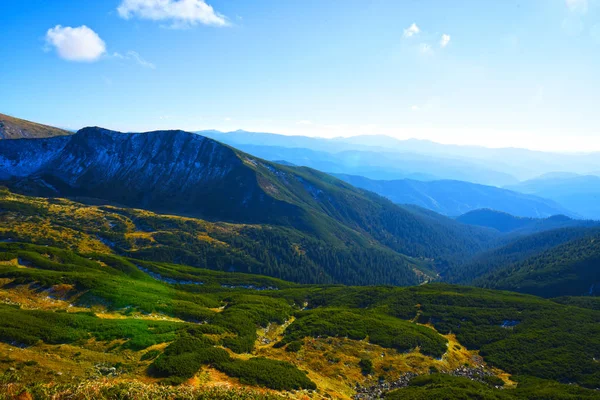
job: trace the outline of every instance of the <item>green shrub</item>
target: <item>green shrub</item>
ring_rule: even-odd
[[[362,358],[359,362],[358,365],[361,369],[362,373],[365,375],[369,375],[373,373],[374,371],[373,364],[371,360],[366,358]]]
[[[286,352],[297,352],[301,349],[303,344],[302,342],[298,340],[299,341],[293,341],[288,344],[286,348],[285,347]]]

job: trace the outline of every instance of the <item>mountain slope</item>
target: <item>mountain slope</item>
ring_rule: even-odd
[[[417,284],[428,277],[416,271],[428,269],[429,262],[410,259],[378,244],[346,242],[342,245],[325,241],[291,228],[265,225],[221,223],[154,213],[144,210],[107,206],[86,205],[64,199],[48,199],[14,194],[5,189],[0,191],[0,242],[25,242],[74,249],[78,251],[114,254],[153,261],[171,262],[229,272],[258,273],[297,282],[329,284],[334,283],[372,284],[381,283],[397,285]]]
[[[511,235],[501,238],[499,247],[478,254],[463,264],[452,266],[453,268],[443,272],[442,276],[444,280],[452,283],[471,284],[477,278],[538,255],[570,241],[594,235],[600,232],[600,228],[571,227],[544,231],[532,234],[515,237]]]
[[[156,211],[238,223],[271,224],[296,229],[338,247],[354,247],[360,249],[375,247],[413,257],[441,259],[460,258],[487,248],[495,237],[490,231],[452,221],[442,224],[426,219],[375,194],[355,188],[329,175],[306,168],[286,167],[261,160],[201,136],[180,131],[164,131],[135,134],[124,134],[97,128],[86,128],[71,137],[0,142],[0,181],[19,192],[40,195],[96,198],[133,207],[144,208]]]
[[[474,281],[477,286],[521,292],[546,297],[594,295],[600,295],[600,234],[596,234],[573,240],[522,261],[508,265],[489,273]]]
[[[53,127],[32,122],[12,117],[4,114],[0,114],[0,139],[11,139],[34,138],[43,138],[57,136],[71,135],[72,132]]]
[[[399,180],[373,180],[360,176],[355,176],[340,174],[333,174],[337,177],[353,185],[379,194],[398,204],[414,204],[445,215],[456,216],[476,209],[487,208],[501,211],[523,217],[544,217],[570,212],[552,201],[537,197],[490,186],[481,185],[468,182],[448,180],[426,182],[407,179]]]

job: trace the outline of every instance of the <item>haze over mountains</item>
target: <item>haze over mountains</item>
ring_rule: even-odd
[[[547,174],[537,178],[506,187],[523,193],[532,194],[554,200],[569,209],[574,210],[583,217],[587,218],[600,219],[600,177],[593,175],[583,175],[564,173],[558,174]]]
[[[541,175],[556,171],[580,174],[594,174],[600,171],[600,159],[596,153],[553,153],[514,148],[501,148],[497,149],[484,147],[451,145],[416,139],[401,140],[386,136],[369,135],[329,139],[298,136],[292,136],[242,131],[222,132],[214,131],[200,131],[201,134],[241,148],[246,145],[313,150],[333,154],[349,151],[381,152],[398,156],[401,163],[402,157],[397,155],[413,155],[428,156],[431,163],[442,161],[452,161],[462,163],[462,167],[476,165],[483,169],[480,176],[471,182],[501,186],[510,184],[509,179],[513,182],[536,178]],[[442,168],[438,168],[442,175],[435,175],[436,179],[462,179],[458,177],[446,176]],[[408,176],[385,177],[367,176],[372,179],[392,179],[403,178]],[[351,171],[325,171],[361,175]],[[467,171],[472,175],[477,171]],[[416,172],[408,169],[407,173]],[[495,175],[488,176],[492,171]]]
[[[401,183],[375,182],[354,178],[361,184],[397,202],[408,201],[448,215],[455,215],[478,208],[492,208],[522,216],[548,216],[555,212],[585,218],[600,219],[600,211],[597,206],[600,179],[594,175],[600,168],[600,157],[596,154],[569,154],[549,153],[520,149],[498,149],[440,144],[421,140],[399,140],[384,136],[364,136],[328,139],[239,131],[232,132],[202,131],[200,133],[237,147],[247,152],[268,160],[289,162],[295,165],[312,167],[328,173],[359,176],[374,181],[394,181],[409,179],[426,182],[444,180],[464,181],[451,188],[449,183],[434,183],[425,190],[426,184],[403,183],[406,192],[400,195],[391,187]],[[474,185],[469,185],[464,182],[503,188],[519,193],[541,197],[547,205],[537,209],[530,204],[522,208],[514,207],[507,203],[505,208],[499,208],[499,202],[485,202],[483,192],[503,194],[504,198],[518,199],[518,195]],[[449,202],[456,202],[453,206],[440,200],[435,193],[449,193],[455,190],[467,191],[477,196],[466,202],[451,197]],[[536,184],[540,175],[544,185]],[[583,179],[579,174],[592,174]],[[531,178],[531,183],[520,182]],[[534,199],[521,197],[526,202]]]
[[[481,185],[463,181],[446,180],[434,181],[421,181],[409,179],[384,181],[385,180],[372,180],[365,177],[341,174],[333,174],[337,177],[357,187],[372,191],[388,198],[398,204],[414,204],[450,216],[458,216],[473,210],[484,209],[492,209],[523,217],[547,217],[559,214],[572,214],[572,212],[553,201],[544,198],[503,189],[492,186]]]

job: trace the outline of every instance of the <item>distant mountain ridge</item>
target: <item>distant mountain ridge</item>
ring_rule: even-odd
[[[600,177],[593,175],[562,174],[549,174],[513,185],[507,186],[506,188],[528,194],[532,194],[551,199],[570,209],[584,217],[600,220]]]
[[[448,216],[458,216],[474,210],[487,208],[505,212],[516,216],[541,218],[559,214],[566,214],[573,215],[573,213],[554,202],[537,196],[528,195],[491,186],[481,185],[468,182],[447,180],[424,182],[410,179],[398,180],[373,180],[360,176],[355,176],[343,174],[332,174],[335,176],[353,185],[379,194],[398,204],[414,204]]]
[[[396,149],[379,146],[356,144],[346,141],[346,138],[328,139],[238,131],[226,133],[215,131],[201,131],[197,133],[230,145],[261,158],[273,161],[282,160],[301,166],[306,166],[330,173],[340,173],[365,176],[372,179],[398,179],[409,178],[421,180],[456,179],[501,186],[519,182],[512,176],[489,167],[479,160],[460,158],[442,154],[434,155],[414,152],[409,149]]]
[[[504,174],[503,181],[508,175],[515,181],[535,178],[540,175],[557,171],[580,174],[592,174],[600,172],[600,157],[598,153],[581,153],[575,154],[546,152],[515,148],[489,148],[478,146],[450,145],[433,142],[428,140],[412,139],[403,140],[383,135],[365,135],[350,137],[340,137],[329,139],[296,135],[292,136],[277,134],[245,131],[223,132],[212,130],[199,133],[240,148],[244,145],[293,148],[332,153],[347,151],[359,151],[427,156],[430,160],[445,159],[460,160],[488,171]],[[492,181],[488,179],[470,180],[478,183],[505,186],[513,183],[501,183],[501,179]],[[368,175],[372,179],[400,179],[408,176],[391,176],[385,177]],[[336,172],[367,176],[357,171],[341,171],[329,170],[325,172]],[[451,179],[468,180],[463,177],[454,177],[442,175],[433,179]]]
[[[564,215],[554,215],[544,218],[519,217],[504,212],[488,209],[478,209],[464,214],[456,218],[459,221],[466,224],[490,228],[497,230],[503,233],[509,233],[523,235],[530,234],[553,229],[558,229],[568,227],[591,227],[600,225],[600,221],[574,219]]]
[[[50,126],[40,124],[20,119],[6,115],[0,113],[0,139],[11,139],[34,138],[44,138],[49,137],[71,135],[73,132],[68,131]]]
[[[282,146],[245,144],[240,144],[233,142],[225,142],[245,152],[270,161],[283,160],[301,166],[305,166],[329,173],[340,173],[354,175],[359,175],[374,179],[399,179],[408,178],[426,181],[444,179],[454,179],[501,185],[518,182],[514,177],[488,168],[480,163],[473,163],[468,160],[461,160],[444,157],[435,157],[411,153],[395,153],[384,149],[370,148],[343,150],[336,152],[330,152],[315,150],[307,148],[294,148]],[[223,140],[216,136],[214,140]]]

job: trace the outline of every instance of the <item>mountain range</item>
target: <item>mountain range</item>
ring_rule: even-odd
[[[248,224],[268,224],[295,230],[311,237],[366,260],[365,268],[373,267],[375,275],[389,282],[417,279],[406,277],[414,261],[407,262],[406,258],[429,259],[428,263],[442,263],[466,257],[490,246],[497,234],[490,230],[467,225],[439,215],[425,217],[368,191],[357,189],[334,177],[309,168],[287,167],[262,160],[199,135],[180,131],[163,131],[134,134],[126,134],[98,128],[84,128],[72,136],[0,142],[0,183],[18,192],[40,196],[57,196],[108,202],[114,204],[206,219]],[[385,278],[384,270],[390,272]]]
[[[594,174],[600,171],[600,158],[597,153],[585,153],[577,154],[545,152],[513,148],[492,148],[443,144],[426,140],[410,139],[404,140],[382,135],[367,135],[327,139],[302,136],[290,136],[268,133],[250,132],[241,130],[230,132],[213,131],[200,131],[201,134],[240,148],[246,145],[282,148],[303,149],[334,154],[347,151],[370,152],[392,154],[400,161],[407,154],[428,157],[432,164],[444,165],[447,160],[461,161],[462,165],[460,172],[477,177],[477,179],[466,179],[473,182],[498,186],[504,186],[512,183],[500,183],[508,179],[516,183],[524,180],[533,179],[541,175],[557,171],[579,174]],[[372,179],[394,179],[407,178],[406,173],[416,172],[410,168],[403,176],[379,176],[367,175],[353,171],[325,171],[365,176]],[[431,170],[439,172],[433,179],[453,179],[464,180],[460,177],[450,175],[441,168],[434,169],[435,166],[430,166]],[[469,165],[482,169],[482,173],[461,169]],[[296,163],[283,157],[279,158]]]
[[[333,398],[446,398],[515,399],[546,398],[556,400],[597,399],[600,386],[600,268],[600,223],[573,218],[552,201],[499,188],[458,181],[374,181],[358,176],[335,176],[282,159],[275,163],[195,133],[176,131],[124,133],[91,126],[69,135],[37,132],[42,137],[0,141],[0,245],[0,395],[23,398],[176,398],[218,399]],[[575,178],[562,172],[543,177],[547,180]],[[456,218],[440,214],[436,211],[467,210]],[[346,149],[363,163],[370,157],[357,150]],[[413,204],[394,204],[409,199]]]
[[[525,194],[492,186],[481,185],[463,181],[444,180],[440,181],[420,181],[411,179],[395,180],[386,181],[369,179],[364,177],[341,174],[333,174],[337,177],[357,187],[372,191],[385,197],[398,204],[414,204],[445,215],[458,216],[473,210],[484,209],[491,209],[522,217],[547,217],[559,214],[574,215],[571,211],[564,208],[556,202],[532,195]]]
[[[574,211],[582,217],[594,219],[600,219],[600,177],[595,175],[583,175],[564,173],[542,175],[537,178],[521,182],[517,184],[508,186],[506,188],[520,192],[544,197],[553,200]]]

